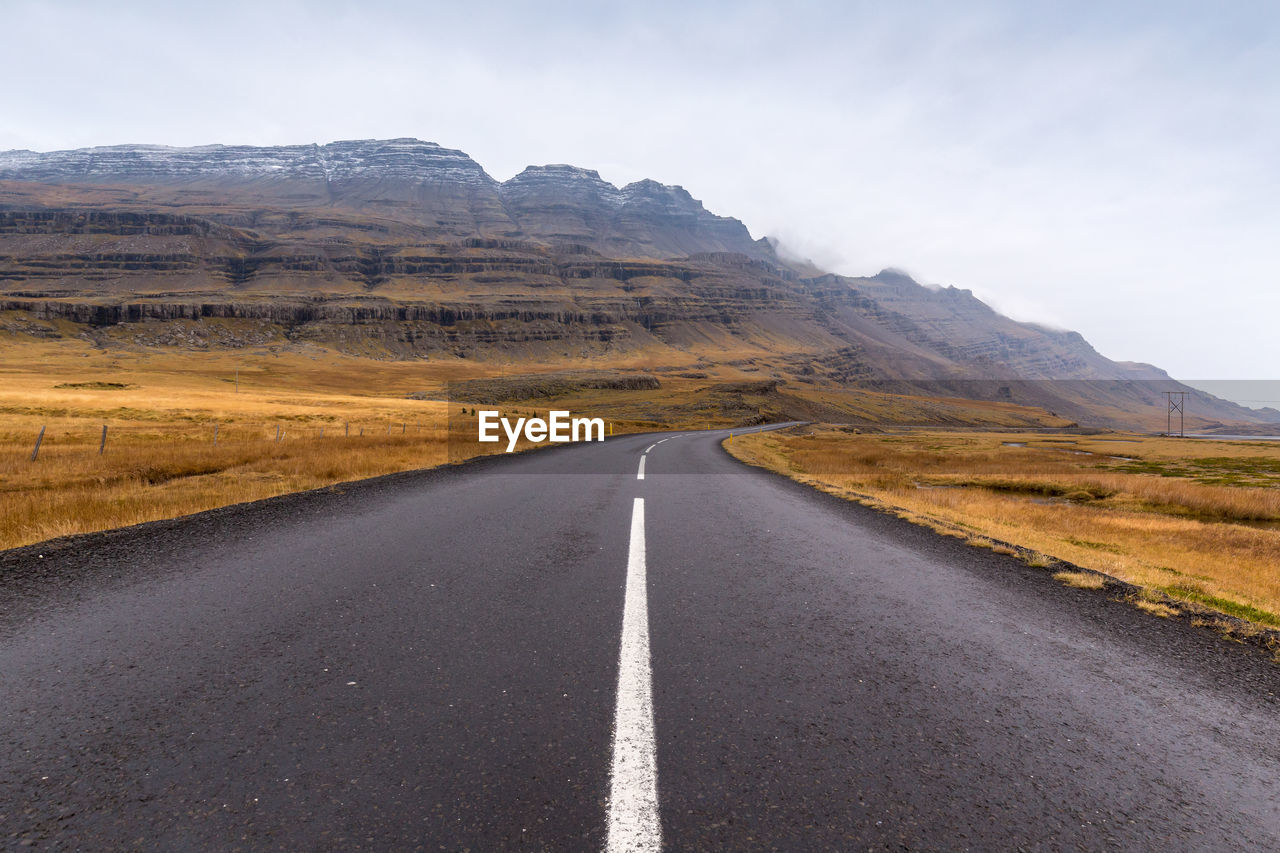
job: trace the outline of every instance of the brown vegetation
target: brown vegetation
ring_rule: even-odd
[[[889,423],[965,418],[984,424],[1036,424],[1046,413],[1011,405],[941,400],[887,394],[789,389],[759,378],[760,367],[751,357],[734,364],[670,363],[620,353],[583,371],[579,360],[486,363],[454,358],[383,362],[277,336],[256,345],[196,351],[186,344],[144,346],[87,333],[73,323],[44,320],[40,335],[7,314],[10,324],[0,324],[0,548],[199,511],[222,505],[497,452],[494,445],[474,442],[476,403],[527,416],[558,408],[608,420],[611,432],[734,426],[825,412],[880,418]],[[45,433],[37,461],[29,459],[41,428]],[[105,451],[98,455],[102,426],[108,427]]]
[[[38,343],[15,336],[0,341],[4,358],[0,363],[0,548],[186,514],[221,506],[405,470],[421,469],[499,450],[473,442],[475,404],[448,403],[451,381],[476,374],[476,368],[454,361],[433,364],[371,361],[320,350],[192,353],[175,349],[152,351],[96,348],[77,338]],[[610,425],[617,433],[637,429],[638,425],[619,418]],[[546,413],[546,404],[517,406],[522,414]],[[44,430],[37,459],[31,458],[40,430]],[[506,413],[512,404],[494,404]]]
[[[37,362],[5,359],[0,375],[0,547],[11,547],[65,535],[127,525],[394,471],[438,465],[445,459],[444,403],[409,401],[358,389],[359,383],[343,378],[342,363],[298,365],[306,379],[278,369],[285,365],[245,362],[238,393],[232,359],[192,356],[167,361],[163,367],[138,359],[103,353],[72,361],[48,356]],[[30,459],[41,428],[45,430],[37,460]]]
[[[1053,575],[1054,579],[1073,587],[1083,589],[1102,589],[1105,585],[1105,580],[1103,576],[1095,573],[1075,571],[1060,571]]]
[[[853,435],[835,428],[801,428],[786,434],[765,433],[741,437],[728,446],[731,452],[748,462],[777,470],[831,492],[895,511],[915,521],[990,547],[992,542],[1012,543],[1032,565],[1058,559],[1107,574],[1178,599],[1267,625],[1280,626],[1280,446],[1265,442],[1210,441],[1152,438],[1133,435],[1072,436],[1068,435],[916,432],[892,435]]]

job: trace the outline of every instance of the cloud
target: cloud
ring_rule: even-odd
[[[1274,61],[1280,12],[1271,4],[1194,5],[1135,3],[655,3],[221,3],[213,6],[16,2],[1,11],[12,67],[40,68],[39,85],[0,90],[0,146],[45,149],[125,142],[270,144],[413,135],[465,150],[500,179],[536,163],[569,162],[596,169],[616,184],[647,176],[684,186],[716,213],[741,217],[756,235],[774,234],[803,256],[852,275],[903,265],[929,281],[973,289],[1013,315],[1077,329],[1109,356],[1156,362],[1181,375],[1255,375],[1280,361],[1280,339],[1269,326],[1277,311],[1276,191],[1280,188],[1280,74]]]

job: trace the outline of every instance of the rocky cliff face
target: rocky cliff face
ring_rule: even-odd
[[[83,325],[96,341],[104,335],[183,345],[263,340],[310,341],[382,357],[563,358],[661,353],[693,362],[755,359],[759,368],[803,382],[844,386],[872,383],[905,392],[1031,402],[1077,418],[1160,403],[1152,382],[1177,387],[1154,367],[1110,362],[1078,335],[1005,319],[964,290],[926,288],[896,272],[851,279],[784,264],[738,220],[714,215],[682,188],[645,180],[617,188],[592,171],[565,165],[531,167],[501,184],[464,153],[415,139],[271,148],[122,146],[45,154],[0,152],[0,311],[14,312],[13,329],[63,320]],[[204,335],[211,322],[253,325],[254,333]],[[1247,421],[1247,411],[1231,406],[1220,417]]]
[[[526,233],[550,239],[590,244],[609,256],[675,257],[712,252],[736,252],[772,258],[772,248],[765,242],[756,243],[740,220],[712,215],[682,187],[664,185],[647,179],[619,188],[601,179],[597,172],[566,165],[531,166],[499,187],[508,212]]]
[[[255,227],[259,222],[243,212],[245,206],[297,211],[314,220],[316,208],[391,221],[413,228],[420,239],[475,236],[552,243],[580,243],[611,257],[665,258],[725,251],[772,257],[768,243],[754,241],[740,221],[711,214],[684,189],[645,180],[618,189],[593,171],[562,165],[532,167],[501,184],[465,153],[414,139],[338,141],[325,145],[262,147],[213,145],[190,148],[155,146],[117,146],[44,153],[25,151],[0,152],[0,181],[106,188],[146,187],[145,205],[182,208],[236,226]],[[116,203],[131,205],[136,201],[123,194]],[[266,225],[278,229],[278,216]]]
[[[496,187],[496,182],[466,153],[415,139],[339,141],[331,144],[270,147],[212,145],[188,148],[146,145],[114,146],[43,153],[22,150],[0,152],[0,180],[55,182],[106,183],[165,182],[202,179],[252,179],[268,177],[337,183],[370,178],[426,182],[455,183],[478,187]]]
[[[317,209],[345,210],[360,216],[390,215],[409,225],[444,236],[466,236],[482,231],[506,231],[515,228],[503,207],[496,181],[465,153],[414,139],[341,141],[325,145],[263,147],[214,145],[189,148],[154,146],[117,146],[44,153],[13,151],[0,153],[0,180],[101,188],[130,188],[144,190],[139,207],[183,210],[241,226],[256,224],[244,214],[244,208],[303,212],[312,217]],[[130,204],[127,194],[118,203]]]

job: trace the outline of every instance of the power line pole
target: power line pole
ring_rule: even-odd
[[[1165,391],[1168,405],[1167,418],[1167,435],[1172,435],[1171,424],[1172,414],[1176,412],[1180,415],[1180,424],[1179,437],[1185,437],[1185,399],[1188,392],[1184,391]]]

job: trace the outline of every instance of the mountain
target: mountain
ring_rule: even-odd
[[[445,238],[477,237],[587,243],[614,257],[660,258],[707,250],[772,255],[768,242],[754,242],[740,221],[711,214],[683,188],[645,180],[619,188],[602,180],[596,172],[569,166],[532,166],[505,183],[498,183],[465,153],[414,139],[341,141],[325,145],[260,147],[214,145],[189,148],[154,146],[116,146],[47,153],[16,151],[0,153],[0,180],[120,189],[114,204],[128,204],[129,196],[142,189],[146,206],[206,213],[209,203],[236,208],[268,207],[299,212],[335,211],[391,220],[420,229],[416,237]],[[238,216],[225,208],[215,218],[228,224],[252,227],[271,224],[247,212]]]
[[[553,240],[584,243],[609,256],[662,257],[708,252],[740,252],[772,258],[772,248],[766,241],[754,242],[745,226],[736,219],[712,215],[682,187],[664,185],[652,180],[641,180],[619,189],[601,179],[596,171],[566,165],[531,166],[500,186],[500,195],[514,221],[527,233]]]
[[[1032,404],[1084,422],[1117,425],[1164,423],[1164,390],[1186,390],[1153,366],[1108,361],[1077,334],[1006,319],[965,290],[925,287],[894,270],[867,277],[837,276],[786,262],[736,219],[714,215],[682,188],[645,180],[618,188],[588,169],[565,165],[533,166],[500,183],[463,152],[410,138],[277,147],[213,146],[186,148],[119,146],[47,153],[0,152],[0,310],[10,331],[52,321],[78,323],[100,345],[249,346],[269,340],[286,347],[317,344],[382,358],[457,358],[488,362],[660,361],[672,365],[726,364],[816,388],[861,388]],[[1195,391],[1196,423],[1259,423],[1260,414]]]

